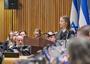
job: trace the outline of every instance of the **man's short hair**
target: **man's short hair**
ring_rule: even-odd
[[[84,25],[86,26],[82,26],[77,32],[77,36],[80,35],[86,36],[90,36],[90,25]]]
[[[83,37],[83,38],[78,39],[80,38],[74,38],[69,41],[70,45],[69,43],[69,49],[68,47],[69,51],[70,59],[71,64],[86,64],[90,64],[90,40],[86,38]],[[79,63],[79,62],[80,62],[81,63]]]

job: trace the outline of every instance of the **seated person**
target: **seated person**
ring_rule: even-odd
[[[5,41],[2,45],[4,51],[8,51],[8,49],[13,47],[14,46],[15,46],[16,34],[13,33],[15,32],[10,32],[9,35],[8,40]]]
[[[21,31],[20,34],[20,36],[24,37],[28,36],[27,35],[25,31]]]
[[[24,45],[23,38],[23,37],[19,35],[19,36],[16,37],[16,45],[17,47],[20,46]]]
[[[49,41],[51,41],[53,43],[57,42],[56,41],[55,33],[51,32],[48,32],[47,35],[46,39]]]
[[[11,49],[14,51],[12,52],[19,53],[21,54],[19,55],[30,55],[31,53],[31,47],[27,45],[24,45],[23,38],[23,37],[19,35],[19,36],[16,37],[16,42],[15,47],[14,45]]]
[[[37,27],[34,31],[34,37],[37,38],[41,37],[41,30],[38,28]]]

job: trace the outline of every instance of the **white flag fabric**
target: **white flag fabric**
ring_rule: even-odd
[[[80,6],[80,10],[79,23],[79,27],[81,27],[85,25],[90,25],[89,16],[88,9],[87,0],[81,0]]]
[[[73,0],[72,3],[71,12],[70,19],[71,29],[75,31],[77,30],[78,26],[79,15],[78,6],[77,0]]]

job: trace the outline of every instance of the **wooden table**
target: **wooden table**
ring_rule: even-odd
[[[27,56],[21,56],[18,58],[4,58],[3,63],[4,64],[16,64],[17,61],[23,59],[27,59]]]

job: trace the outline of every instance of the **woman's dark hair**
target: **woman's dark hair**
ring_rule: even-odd
[[[67,16],[62,16],[61,19],[62,17],[67,24],[67,27],[66,27],[69,31],[70,27],[70,18]]]

